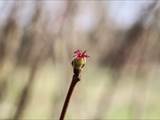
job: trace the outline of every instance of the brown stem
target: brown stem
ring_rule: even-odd
[[[75,69],[74,70],[74,74],[72,78],[72,81],[69,88],[65,101],[63,106],[59,120],[64,120],[65,115],[67,110],[70,99],[73,92],[74,88],[75,87],[77,82],[80,81],[79,75],[80,71]]]

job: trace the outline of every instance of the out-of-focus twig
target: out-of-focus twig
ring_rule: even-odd
[[[135,46],[142,40],[138,38],[143,34],[144,29],[143,24],[144,20],[149,16],[150,11],[152,11],[156,4],[155,4],[156,2],[148,6],[147,13],[143,14],[142,15],[139,19],[126,33],[126,34],[123,39],[121,45],[120,45],[115,49],[108,54],[106,58],[105,56],[104,62],[110,67],[114,70],[113,76],[120,76],[120,74],[122,71],[125,65],[126,64],[129,57],[135,47]],[[103,117],[101,116],[108,112],[109,107],[108,106],[112,100],[114,98],[112,97],[115,92],[120,81],[119,77],[116,77],[116,79],[111,79],[111,84],[109,92],[106,92],[105,88],[103,91],[103,93],[98,104],[98,109],[96,115],[95,113],[95,118],[100,119]],[[105,108],[101,107],[105,105],[107,105],[107,107]]]
[[[37,57],[37,59],[33,65],[32,64],[32,68],[30,72],[29,80],[27,84],[24,88],[20,97],[20,100],[17,106],[18,106],[17,109],[17,110],[14,117],[12,118],[15,120],[19,119],[20,117],[23,113],[26,107],[26,103],[29,97],[29,93],[31,89],[31,88],[34,78],[35,77],[39,62],[39,57]]]

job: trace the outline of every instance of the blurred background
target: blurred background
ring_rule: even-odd
[[[73,58],[73,52],[78,49],[87,50],[88,55],[90,55],[84,70],[82,71],[81,80],[76,87],[70,102],[68,110],[66,115],[66,119],[117,119],[160,119],[160,86],[160,73],[160,2],[155,0],[145,1],[146,0],[135,1],[129,0],[119,1],[105,0],[101,1],[91,0],[25,0],[0,0],[0,114],[0,119],[42,119],[46,120],[59,118],[63,103],[72,78],[72,69],[71,62]]]

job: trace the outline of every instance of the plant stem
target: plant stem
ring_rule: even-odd
[[[59,120],[64,120],[65,115],[70,101],[71,96],[75,87],[77,82],[80,81],[79,75],[80,71],[79,70],[75,70],[74,68],[74,74],[72,78],[72,81],[69,88],[65,101],[63,106]]]

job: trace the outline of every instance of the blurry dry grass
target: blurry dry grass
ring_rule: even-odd
[[[75,91],[67,114],[67,119],[96,119],[106,118],[113,119],[136,119],[140,118],[149,119],[160,119],[160,106],[159,102],[160,98],[159,91],[159,77],[160,68],[159,63],[160,57],[159,30],[160,32],[159,20],[160,16],[159,2],[154,2],[147,7],[135,24],[128,29],[124,30],[112,25],[114,23],[107,15],[103,2],[95,2],[94,4],[95,15],[98,21],[96,26],[89,31],[84,32],[84,31],[77,30],[74,21],[83,4],[89,4],[72,1],[63,1],[64,7],[54,19],[48,14],[44,7],[44,1],[39,1],[28,3],[19,1],[14,3],[6,20],[3,25],[0,26],[0,114],[0,119],[9,119],[28,118],[45,119],[58,118],[70,82],[72,70],[70,63],[72,59],[72,52],[78,48],[87,50],[91,56],[85,69],[82,75],[82,79]],[[34,4],[34,9],[32,12],[31,18],[26,25],[21,25],[18,18],[19,14],[18,11],[23,10],[27,4]],[[56,4],[54,2],[50,4]]]

